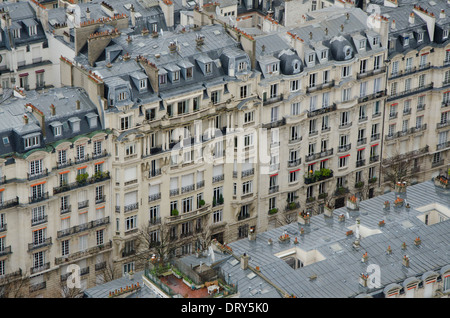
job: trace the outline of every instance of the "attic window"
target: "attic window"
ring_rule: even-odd
[[[141,90],[146,88],[147,86],[147,84],[146,79],[141,79],[139,85],[139,87]]]
[[[124,92],[122,92],[118,94],[118,101],[122,101],[126,99],[126,93]]]
[[[272,63],[268,65],[267,66],[267,70],[269,73],[273,73],[278,72],[278,63]]]
[[[324,60],[328,59],[328,52],[327,50],[323,50],[321,53],[321,59]]]
[[[4,145],[8,145],[9,143],[9,138],[7,137],[3,137],[3,140],[2,138]]]
[[[373,40],[373,46],[375,46],[379,45],[380,41],[379,43],[379,37],[374,37]]]
[[[28,29],[29,33],[30,36],[38,34],[37,33],[37,27],[35,24],[34,26],[30,26]]]
[[[366,42],[365,40],[361,40],[359,43],[359,49],[361,50],[366,48]]]
[[[159,76],[159,83],[160,85],[168,83],[167,82],[167,74],[162,74],[160,75]]]
[[[404,45],[405,47],[409,45],[409,37],[407,36],[405,37],[404,38]]]
[[[173,73],[173,77],[172,81],[174,82],[179,81],[180,77],[180,71],[176,70],[178,71],[174,71]]]
[[[417,35],[417,42],[419,43],[423,41],[424,35],[422,32],[419,32]]]
[[[238,67],[238,71],[240,72],[246,70],[247,66],[247,63],[245,62],[239,62]]]
[[[190,67],[186,68],[186,78],[189,79],[193,77],[193,67]]]
[[[39,134],[34,135],[29,137],[24,137],[24,143],[25,149],[31,148],[32,147],[39,146],[40,144],[40,138]]]
[[[210,63],[206,63],[205,66],[205,73],[208,74],[212,73],[212,62],[208,62]]]
[[[448,29],[444,29],[446,30],[443,30],[443,39],[447,39],[449,34],[449,30]]]
[[[308,62],[310,63],[314,62],[314,53],[312,53],[308,55]]]
[[[16,38],[20,38],[20,29],[15,29],[11,30],[13,31],[13,37]]]

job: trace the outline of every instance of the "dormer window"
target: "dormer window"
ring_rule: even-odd
[[[38,34],[37,33],[37,27],[36,25],[34,26],[30,26],[28,29],[29,34],[30,36]]]
[[[174,71],[172,74],[172,82],[178,82],[180,79],[180,71]]]
[[[409,37],[407,36],[405,37],[404,38],[404,45],[405,47],[409,45]]]
[[[352,56],[353,51],[351,47],[349,46],[345,46],[344,49],[345,59],[350,59]]]
[[[313,63],[315,59],[314,53],[312,53],[308,55],[308,63]]]
[[[360,50],[364,50],[366,47],[366,42],[365,40],[361,40],[360,42],[359,40],[359,48]]]
[[[193,77],[193,67],[190,67],[186,68],[186,79],[189,79]]]
[[[374,37],[372,42],[373,44],[373,46],[378,46],[380,44],[379,39],[379,37]]]
[[[74,118],[70,118],[69,121],[73,132],[77,132],[80,131],[80,119],[76,117],[72,117]]]
[[[419,32],[417,35],[417,42],[419,43],[423,41],[424,35],[422,32]]]
[[[11,30],[13,31],[13,37],[16,38],[20,38],[20,29],[15,29]]]
[[[162,85],[167,83],[167,74],[163,74],[159,75],[159,84]]]
[[[86,115],[87,120],[90,128],[96,128],[97,126],[97,119],[98,115],[94,113],[90,113]]]
[[[147,83],[146,79],[141,79],[139,82],[139,86],[140,90],[145,89],[147,87]]]
[[[247,69],[247,63],[245,62],[239,62],[238,67],[238,72],[241,72]]]
[[[25,136],[24,139],[24,145],[25,149],[27,149],[41,145],[40,144],[40,138],[39,134],[35,134],[31,136]]]
[[[274,73],[278,72],[278,63],[272,63],[268,65],[267,66],[267,71],[270,73]]]
[[[328,58],[328,52],[327,50],[323,50],[321,53],[321,59],[323,60],[327,60]]]
[[[55,137],[61,136],[62,134],[62,123],[58,122],[55,122],[50,124],[51,125],[53,129],[53,133]]]
[[[449,35],[449,31],[450,30],[446,29],[444,30],[443,31],[443,39],[447,39]]]
[[[208,62],[210,63],[206,63],[205,66],[205,73],[207,74],[211,74],[212,72],[212,62]]]
[[[122,101],[126,99],[126,93],[124,92],[122,92],[118,94],[118,101]]]

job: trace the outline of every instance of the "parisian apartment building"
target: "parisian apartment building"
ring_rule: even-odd
[[[20,0],[0,3],[0,135],[0,289],[5,297],[71,297],[67,282],[74,264],[79,270],[81,291],[141,269],[152,253],[165,257],[182,257],[205,249],[214,241],[225,244],[248,238],[250,233],[261,233],[297,222],[299,214],[320,215],[329,207],[343,208],[352,195],[362,201],[391,192],[397,184],[414,185],[448,173],[450,161],[450,38],[450,5],[445,1],[343,1],[309,0],[275,1],[225,0],[215,2],[176,0],[135,1]]]

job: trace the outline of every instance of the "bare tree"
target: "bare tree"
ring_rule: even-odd
[[[6,275],[4,278],[0,279],[0,298],[22,298],[26,297],[28,293],[27,288],[29,284],[29,278],[24,275],[20,277],[14,276],[16,275],[10,276]]]
[[[400,154],[397,150],[392,156],[384,160],[383,159],[381,173],[384,177],[384,182],[388,182],[393,188],[398,182],[403,183],[409,183],[411,175],[410,172],[412,166],[414,162],[414,153],[408,154]]]
[[[60,289],[61,297],[64,298],[82,298],[83,296],[83,291],[81,288],[77,288],[75,287],[71,288],[68,286],[67,286],[66,282],[61,282],[60,285]]]

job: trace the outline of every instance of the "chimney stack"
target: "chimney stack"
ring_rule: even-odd
[[[56,114],[56,109],[54,105],[52,103],[50,107],[51,112],[51,116],[55,116]]]
[[[90,20],[90,13],[89,6],[86,10],[86,19],[89,20]]]
[[[411,13],[409,17],[409,22],[410,24],[414,24],[415,22],[415,16],[414,12],[411,12]]]
[[[446,14],[444,9],[442,9],[440,13],[440,19],[445,19],[446,18]]]
[[[396,29],[396,21],[394,20],[392,20],[391,29],[394,30]]]
[[[29,119],[27,115],[24,115],[23,117],[23,121],[25,125],[28,124]]]
[[[130,8],[131,22],[133,27],[137,26],[136,25],[136,21],[135,14],[134,6],[132,4]]]
[[[80,110],[80,100],[76,100],[76,110]]]
[[[248,269],[249,257],[245,252],[241,257],[241,269],[244,270]]]

